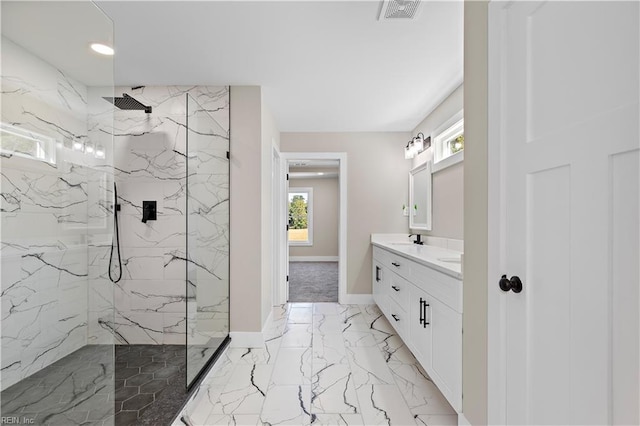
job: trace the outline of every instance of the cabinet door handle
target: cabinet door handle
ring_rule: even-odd
[[[391,286],[393,290],[394,289],[396,291],[401,291],[399,290],[401,289],[396,286]]]
[[[424,311],[422,308],[423,303],[423,299],[421,298],[420,298],[419,302],[420,310],[419,308],[420,315],[419,320],[419,324],[423,324],[425,319],[424,316]]]
[[[422,309],[423,324],[423,328],[427,328],[425,327],[431,323],[429,322],[427,322],[427,317],[426,308],[430,306],[426,301],[425,299],[424,301],[422,301]]]
[[[393,262],[391,264],[396,267],[399,267],[400,265],[399,263]]]
[[[395,314],[393,314],[391,315],[396,322],[400,320]]]
[[[375,276],[376,282],[379,282],[380,280],[380,274],[379,276],[381,268],[378,266],[376,266],[376,272]]]

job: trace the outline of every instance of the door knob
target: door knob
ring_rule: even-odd
[[[513,276],[509,280],[506,275],[502,275],[501,280],[500,278],[499,285],[501,290],[507,292],[511,290],[515,293],[520,293],[523,288],[523,284],[518,276]]]

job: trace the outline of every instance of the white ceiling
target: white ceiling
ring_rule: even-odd
[[[445,97],[462,82],[463,54],[463,3],[459,1],[423,1],[415,21],[381,22],[377,20],[382,1],[336,1],[232,2],[101,1],[97,4],[115,21],[116,83],[126,85],[208,84],[213,85],[261,85],[265,101],[282,131],[410,131]]]
[[[411,21],[382,22],[377,20],[381,1],[254,1],[102,1],[96,2],[115,23],[115,85],[262,85],[264,98],[281,131],[410,131],[462,81],[463,55],[463,2],[422,0],[417,17]],[[87,11],[85,2],[13,2],[2,1],[3,33],[43,58],[88,85],[97,85],[112,80],[109,60],[87,53],[88,42],[111,37],[99,13]]]

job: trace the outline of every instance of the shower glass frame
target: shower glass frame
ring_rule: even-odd
[[[188,389],[192,389],[201,379],[229,342],[229,239],[230,225],[229,192],[230,174],[228,133],[220,125],[188,92],[186,98],[186,252],[186,381]]]

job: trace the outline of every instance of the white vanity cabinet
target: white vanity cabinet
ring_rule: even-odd
[[[452,406],[459,413],[462,409],[462,280],[434,269],[408,254],[404,256],[393,250],[389,250],[384,247],[373,246],[373,292],[375,301],[406,344]],[[412,251],[423,253],[429,250],[412,247]]]
[[[389,316],[388,311],[388,290],[389,286],[386,280],[389,274],[388,270],[384,266],[383,261],[377,259],[374,254],[372,265],[373,265],[372,275],[373,279],[372,285],[374,301],[385,315]]]

